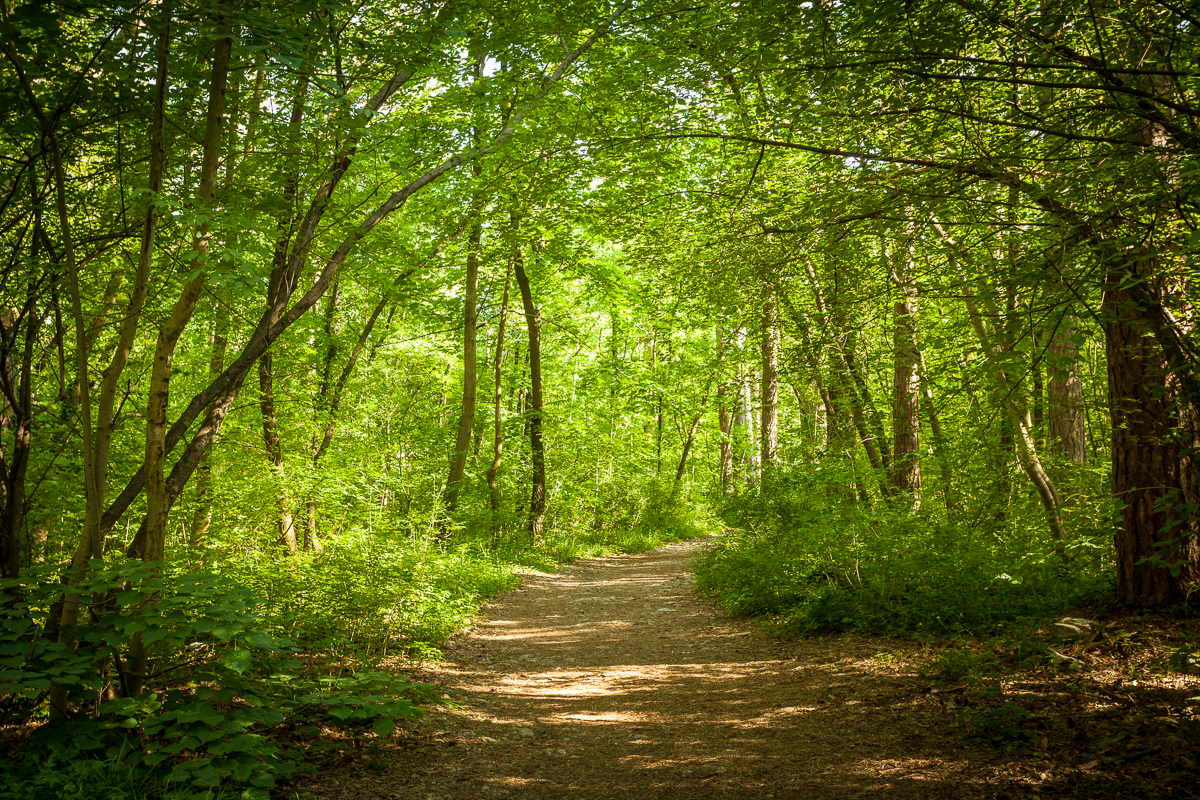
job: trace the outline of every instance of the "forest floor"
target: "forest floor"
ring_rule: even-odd
[[[1071,645],[1087,666],[1076,672],[1045,667],[963,682],[937,681],[930,671],[944,645],[843,633],[784,641],[759,634],[743,620],[729,618],[694,595],[689,560],[704,541],[671,544],[652,552],[580,561],[551,574],[533,573],[522,588],[494,599],[476,626],[450,642],[443,661],[424,665],[420,678],[440,685],[455,707],[430,709],[421,721],[406,724],[388,740],[349,748],[288,788],[286,797],[319,800],[437,800],[495,798],[599,800],[603,798],[1011,798],[1015,797],[1148,798],[1200,797],[1200,726],[1188,701],[1200,692],[1197,678],[1165,672],[1148,678],[1145,659],[1166,651],[1133,642],[1145,634],[1107,626],[1106,646]],[[1164,637],[1200,632],[1194,621],[1157,620],[1152,627]],[[978,662],[993,658],[984,647]]]

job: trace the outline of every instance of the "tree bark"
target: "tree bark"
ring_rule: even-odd
[[[467,459],[470,452],[476,405],[478,372],[477,357],[477,302],[478,274],[482,233],[482,222],[478,216],[482,211],[482,198],[475,201],[476,220],[472,225],[467,249],[464,301],[463,350],[463,379],[462,402],[457,426],[455,447],[451,460],[443,496],[443,505],[448,519],[455,513],[464,478]]]
[[[892,273],[893,282],[899,293],[893,307],[893,444],[894,452],[890,477],[892,486],[897,492],[912,496],[917,503],[921,489],[919,415],[920,381],[918,372],[919,352],[916,322],[916,290],[913,284],[908,254],[903,254]]]
[[[212,465],[210,459],[210,451],[205,451],[197,470],[197,506],[193,515],[189,547],[194,561],[198,566],[204,564],[204,554],[212,520]],[[229,316],[223,302],[219,302],[214,312],[214,322],[211,354],[209,364],[209,374],[215,376],[223,372],[228,343]],[[225,302],[230,298],[226,294]]]
[[[773,295],[763,303],[761,333],[761,357],[762,373],[761,378],[760,455],[761,467],[764,475],[776,467],[778,455],[778,433],[779,339],[777,313],[777,300]]]
[[[1175,604],[1185,599],[1200,577],[1200,529],[1194,510],[1200,502],[1196,457],[1200,443],[1196,423],[1195,398],[1187,394],[1145,319],[1145,306],[1130,285],[1158,272],[1152,254],[1111,254],[1109,262],[1132,262],[1132,268],[1110,265],[1106,276],[1102,312],[1105,333],[1112,430],[1112,490],[1120,505],[1121,522],[1116,533],[1117,587],[1127,601],[1156,606]]]
[[[499,536],[501,528],[500,515],[502,497],[499,482],[499,472],[503,457],[503,377],[504,347],[511,275],[511,269],[506,271],[505,280],[497,328],[493,366],[493,446],[492,461],[486,474],[486,480],[489,488],[490,504],[494,518],[493,541]],[[516,258],[519,241],[514,243],[514,254],[510,262]]]
[[[539,537],[542,533],[546,504],[546,468],[542,429],[544,405],[541,360],[541,312],[534,304],[529,280],[525,271],[521,254],[518,250],[514,262],[514,272],[522,299],[528,334],[528,355],[530,374],[530,383],[528,419],[528,431],[531,453],[531,490],[528,517],[528,529],[533,537]]]
[[[1054,450],[1068,460],[1078,464],[1085,464],[1087,459],[1083,401],[1083,387],[1076,336],[1076,319],[1071,315],[1066,313],[1047,347],[1048,394],[1049,439]]]

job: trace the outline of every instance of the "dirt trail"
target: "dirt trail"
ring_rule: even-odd
[[[436,710],[406,729],[407,745],[381,773],[361,768],[323,775],[307,796],[329,800],[490,798],[786,798],[954,798],[1032,796],[1065,788],[1034,773],[1014,774],[993,749],[965,744],[954,735],[952,716],[917,678],[889,667],[888,645],[877,639],[849,636],[779,643],[754,634],[744,622],[727,618],[693,596],[689,560],[702,542],[682,542],[648,553],[582,561],[551,574],[538,574],[485,608],[486,619],[451,643],[444,661],[429,668],[424,678],[441,685],[458,709]]]

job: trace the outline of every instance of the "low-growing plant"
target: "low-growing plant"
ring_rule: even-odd
[[[1026,726],[1036,716],[1015,701],[1008,701],[1002,705],[982,710],[965,711],[956,716],[956,722],[970,727],[972,737],[984,739],[1003,746],[1015,749],[1025,748],[1039,742],[1039,734]]]
[[[1110,576],[1083,533],[1073,540],[1073,559],[1064,561],[1038,517],[1010,515],[995,533],[978,530],[977,518],[946,514],[931,503],[914,512],[910,504],[884,502],[862,503],[847,488],[852,476],[836,469],[820,469],[802,478],[780,473],[763,482],[757,492],[745,491],[728,497],[721,514],[734,531],[706,550],[696,565],[698,587],[732,613],[771,617],[774,630],[797,635],[818,630],[865,630],[877,632],[992,633],[1017,620],[1049,616],[1097,596],[1110,588]]]
[[[51,687],[63,687],[70,707],[38,726],[8,766],[13,785],[36,785],[47,780],[35,765],[48,753],[67,767],[63,775],[106,769],[105,775],[142,775],[147,781],[136,791],[162,791],[173,786],[201,793],[236,784],[245,798],[267,798],[269,787],[296,767],[268,735],[286,725],[314,722],[337,726],[366,726],[385,737],[398,720],[421,716],[419,704],[441,701],[431,686],[380,672],[311,678],[292,657],[294,645],[269,633],[249,591],[225,576],[177,574],[161,565],[132,562],[112,565],[94,564],[88,579],[67,586],[50,571],[0,584],[9,601],[0,610],[0,693],[5,723],[38,721],[46,716]],[[136,636],[149,654],[144,692],[128,692],[126,668]],[[81,622],[49,635],[53,607],[76,595],[86,607]]]

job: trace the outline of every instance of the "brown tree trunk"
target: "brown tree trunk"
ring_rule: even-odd
[[[209,223],[206,217],[196,230],[193,240],[193,255],[190,272],[196,276],[185,285],[158,334],[152,363],[146,417],[146,444],[144,464],[146,479],[146,512],[140,554],[143,561],[164,562],[168,513],[174,496],[169,489],[165,471],[167,423],[171,369],[176,346],[193,313],[205,282],[210,241]],[[222,24],[222,35],[215,43],[210,76],[208,106],[203,146],[202,166],[197,194],[200,204],[209,208],[215,205],[219,160],[221,149],[221,130],[232,43],[230,21],[226,18]],[[140,638],[135,636],[130,646],[123,689],[128,696],[140,695],[145,677],[146,657]]]
[[[707,392],[702,399],[700,411],[693,420],[685,439],[680,458],[675,474],[673,484],[672,497],[678,494],[686,468],[687,462],[694,444],[696,435],[707,404]]]
[[[491,464],[486,474],[486,480],[489,488],[491,509],[495,520],[493,532],[493,540],[500,535],[500,514],[502,498],[499,483],[499,471],[503,457],[503,377],[504,347],[511,275],[510,269],[506,274],[497,328],[493,366],[493,455]],[[514,243],[514,261],[517,256],[519,241]]]
[[[194,563],[198,566],[204,564],[204,553],[212,521],[212,465],[210,459],[210,451],[206,451],[197,470],[197,506],[193,515],[189,545]],[[223,371],[228,342],[229,314],[223,303],[218,303],[214,315],[214,323],[211,354],[209,366],[210,375],[217,376]]]
[[[1016,438],[1018,461],[1038,493],[1052,535],[1056,540],[1063,541],[1067,539],[1061,508],[1061,499],[1053,483],[1043,467],[1033,436],[1031,415],[1028,409],[1020,407],[1015,397],[1016,383],[1002,368],[996,371],[998,382],[998,391],[1002,396],[1002,402]],[[990,359],[997,363],[1002,363],[1001,355],[1008,347],[1007,343],[997,344],[993,342],[984,325],[973,295],[964,286],[964,297],[972,324],[982,346]],[[999,319],[999,315],[991,308],[991,317]]]
[[[455,446],[450,465],[443,497],[443,504],[448,518],[455,513],[464,478],[466,464],[471,447],[477,392],[477,294],[482,225],[478,217],[471,228],[466,259],[463,342],[463,381],[462,400],[457,427]],[[482,202],[476,201],[476,213],[482,213]]]
[[[1155,607],[1181,602],[1200,578],[1200,529],[1194,511],[1200,498],[1195,454],[1200,443],[1196,427],[1195,398],[1186,395],[1146,320],[1146,303],[1134,291],[1147,285],[1130,286],[1132,275],[1155,275],[1154,258],[1144,255],[1129,269],[1109,267],[1102,306],[1106,344],[1112,430],[1112,490],[1120,505],[1121,521],[1116,533],[1117,587],[1126,599]],[[1125,260],[1114,254],[1110,261]]]
[[[801,263],[808,277],[818,312],[818,322],[829,338],[831,349],[831,374],[829,382],[831,397],[845,398],[849,403],[851,418],[869,462],[877,477],[880,492],[885,498],[891,494],[891,485],[887,479],[890,467],[890,456],[887,441],[883,434],[882,425],[874,408],[869,388],[858,367],[855,356],[855,332],[847,329],[842,318],[842,309],[835,307],[831,309],[813,265],[806,260]],[[797,324],[806,324],[802,318],[797,317]]]
[[[207,259],[210,246],[209,222],[206,217],[197,228],[193,241],[193,255],[190,272],[196,276],[185,285],[157,337],[151,372],[146,419],[146,537],[141,557],[148,561],[162,561],[165,557],[165,543],[169,505],[165,475],[166,439],[171,369],[176,346],[194,311],[206,278]],[[215,42],[209,85],[209,93],[201,170],[197,195],[200,205],[210,208],[215,205],[221,142],[221,127],[224,114],[231,48],[231,22],[226,18],[222,23],[222,36]]]
[[[32,446],[32,360],[41,318],[37,308],[36,292],[38,281],[31,275],[28,282],[26,303],[20,315],[24,322],[24,336],[20,351],[8,344],[17,342],[18,317],[6,309],[0,322],[0,386],[6,408],[0,424],[11,431],[12,447],[8,458],[0,458],[0,464],[3,468],[0,486],[0,577],[14,579],[19,577],[21,565],[21,534],[24,526],[26,501],[25,478]],[[13,357],[19,353],[19,363],[13,363]]]
[[[1076,336],[1076,323],[1073,316],[1065,314],[1058,329],[1053,335],[1047,348],[1049,440],[1053,449],[1065,458],[1075,463],[1084,464],[1087,460],[1083,398],[1083,387]]]
[[[940,422],[940,417],[925,366],[923,357],[918,351],[918,375],[921,387],[922,401],[931,434],[933,449],[939,468],[942,491],[947,512],[953,514],[958,508],[953,481],[953,475]]]
[[[919,351],[916,322],[916,291],[912,281],[911,266],[905,253],[892,276],[899,293],[893,308],[893,337],[894,345],[893,378],[893,442],[894,452],[890,477],[893,488],[900,493],[913,496],[916,503],[921,489],[919,415],[920,383],[918,371]]]
[[[522,299],[528,334],[528,356],[530,372],[530,384],[528,420],[528,432],[530,443],[532,468],[528,528],[533,537],[539,537],[542,532],[546,503],[546,473],[544,448],[542,435],[543,401],[543,392],[541,362],[541,315],[532,298],[530,283],[525,271],[519,250],[514,260],[514,272]]]
[[[777,313],[777,299],[772,296],[763,303],[761,330],[761,356],[762,372],[761,379],[760,454],[761,468],[764,475],[776,466],[778,455],[778,434],[779,340]]]

